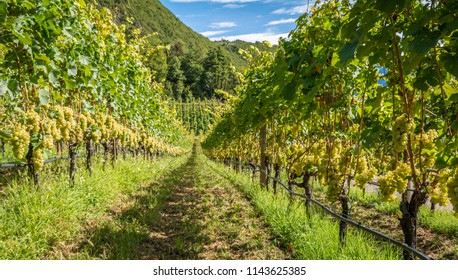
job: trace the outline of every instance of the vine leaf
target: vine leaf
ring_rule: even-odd
[[[8,131],[0,129],[0,138],[4,140],[8,140],[12,138],[12,135],[10,131]]]
[[[353,58],[354,58],[355,51],[358,45],[359,40],[357,39],[359,38],[355,38],[352,42],[348,43],[345,44],[341,49],[339,53],[340,59],[341,62],[344,63]]]
[[[6,21],[7,13],[7,8],[8,6],[6,2],[4,1],[6,0],[1,0],[0,3],[0,24],[4,23]]]
[[[458,77],[458,56],[457,54],[449,53],[444,53],[446,54],[442,54],[440,58],[443,63],[444,67],[448,72],[456,77]]]
[[[67,72],[69,76],[76,76],[77,74],[77,67],[76,65],[71,65],[68,69],[68,71]]]
[[[4,96],[9,90],[8,86],[8,82],[7,80],[4,80],[0,81],[0,96]]]
[[[39,91],[38,98],[39,96],[40,105],[47,105],[49,103],[49,99],[50,95],[49,90],[46,88],[41,88]]]
[[[48,78],[50,83],[55,87],[59,87],[60,85],[58,77],[59,73],[57,70],[53,70],[49,72]]]
[[[435,33],[431,32],[427,32],[424,30],[416,36],[415,37],[410,43],[409,45],[410,49],[418,53],[422,54],[426,53],[435,46],[436,46],[440,34],[437,32]]]
[[[398,9],[401,10],[405,5],[406,0],[377,0],[375,3],[375,9],[376,9],[390,15]]]
[[[289,101],[293,100],[296,94],[296,83],[293,81],[289,83],[282,89],[282,94],[285,98],[285,99]]]

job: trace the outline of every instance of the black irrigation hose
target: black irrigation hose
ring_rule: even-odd
[[[27,165],[28,164],[20,163],[3,163],[5,164],[0,164],[0,169],[5,168],[15,168],[26,167]]]
[[[23,163],[3,163],[5,164],[0,164],[0,169],[7,168],[22,168],[27,167],[27,164]],[[71,158],[68,156],[64,156],[62,157],[55,157],[44,161],[44,165],[61,160]],[[77,155],[77,158],[85,158],[85,156]],[[92,155],[94,156],[101,155],[101,153],[97,154]]]
[[[308,199],[315,204],[324,210],[330,215],[355,227],[371,234],[383,240],[391,243],[411,253],[416,256],[420,259],[425,260],[432,260],[427,255],[399,241],[381,233],[370,228],[363,226],[360,222],[356,222],[350,219],[344,217],[336,213],[326,206],[318,201],[312,198],[307,198],[305,195],[290,191],[288,187],[281,181],[262,170],[256,168],[255,172],[262,172],[272,179],[279,183],[289,194],[297,196],[303,198],[307,200]]]

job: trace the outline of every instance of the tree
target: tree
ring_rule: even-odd
[[[167,81],[172,85],[168,87],[172,89],[172,92],[168,94],[170,95],[177,99],[181,99],[184,89],[184,83],[185,77],[183,72],[181,69],[181,62],[179,58],[177,57],[173,57],[170,62],[169,64],[167,76]]]
[[[222,47],[218,47],[210,51],[210,52],[203,62],[203,72],[200,81],[200,85],[201,89],[207,97],[214,97],[215,91],[217,89],[228,91],[232,91],[236,84],[236,80],[233,68],[230,63],[229,58],[222,52]]]

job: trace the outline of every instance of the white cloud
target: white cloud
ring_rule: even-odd
[[[222,40],[226,40],[231,41],[240,40],[249,42],[253,42],[253,43],[257,41],[261,42],[264,41],[268,41],[272,44],[278,44],[278,41],[280,37],[286,38],[288,37],[288,33],[275,34],[276,33],[267,32],[263,32],[265,33],[258,33],[244,34],[229,36],[213,37],[209,39],[215,41]]]
[[[201,32],[200,34],[206,37],[209,37],[222,34],[232,31],[230,30],[218,30],[214,31],[209,31]]]
[[[238,25],[234,22],[214,22],[216,23],[211,23],[209,27],[215,29],[222,28],[226,28],[235,27]]]
[[[281,24],[294,23],[296,19],[294,18],[291,18],[287,19],[283,19],[274,21],[270,21],[270,22],[265,25],[267,26],[277,25]]]
[[[222,7],[226,8],[235,9],[244,7],[247,5],[235,4],[227,4]]]
[[[290,8],[281,8],[276,10],[271,13],[273,14],[288,14],[292,15],[297,14],[302,14],[306,12],[308,7],[307,5],[303,5],[301,6],[297,6]]]

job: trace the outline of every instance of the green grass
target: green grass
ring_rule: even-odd
[[[439,233],[446,234],[453,237],[458,237],[458,217],[451,211],[436,210],[432,214],[429,207],[423,204],[420,208],[418,216],[419,225],[429,228]],[[372,208],[382,213],[395,216],[401,216],[401,212],[399,206],[400,202],[397,198],[393,201],[384,201],[377,192],[364,192],[360,189],[352,187],[350,192],[350,196],[353,207],[364,206],[362,207]],[[326,191],[326,187],[314,183],[313,188],[314,193],[323,196]]]
[[[448,236],[458,237],[458,219],[452,211],[435,210],[432,214],[429,207],[424,205],[419,208],[418,220],[420,225],[431,229],[439,233],[450,235]],[[362,190],[356,188],[352,188],[350,196],[354,204],[359,204],[369,208],[373,208],[383,213],[400,216],[401,214],[399,207],[400,202],[397,198],[393,201],[383,201],[378,193],[366,192],[364,195]]]
[[[184,158],[173,159],[169,158],[157,159],[153,163],[139,159],[128,158],[127,160],[119,160],[114,168],[108,164],[104,172],[99,164],[96,164],[92,178],[82,169],[77,174],[77,184],[73,187],[68,187],[68,176],[65,172],[58,174],[43,174],[41,189],[35,189],[27,178],[21,177],[13,180],[3,189],[0,204],[0,259],[30,259],[67,258],[69,253],[79,249],[70,248],[80,241],[85,239],[88,228],[96,228],[98,224],[103,224],[103,219],[113,206],[123,202],[130,196],[139,191],[142,186],[161,175],[165,171],[183,162]],[[136,225],[132,223],[114,223],[108,227],[104,227],[107,231],[118,228],[133,233],[129,238],[138,238]],[[102,235],[112,239],[112,243],[121,244],[119,256],[125,255],[130,248],[122,249],[123,241],[109,235]],[[112,253],[112,257],[118,256]]]
[[[284,192],[280,192],[276,198],[273,194],[262,189],[256,184],[252,183],[251,179],[246,174],[238,174],[229,170],[222,165],[207,160],[207,165],[216,173],[222,174],[236,185],[249,196],[252,202],[264,217],[268,225],[272,227],[275,233],[281,237],[285,246],[291,248],[294,253],[294,258],[299,259],[363,259],[401,259],[402,255],[400,250],[388,244],[379,241],[368,235],[352,229],[348,231],[347,240],[345,247],[340,245],[338,232],[339,228],[336,221],[318,212],[314,213],[308,220],[303,202],[296,200],[291,206],[288,198]]]
[[[418,218],[420,224],[432,229],[440,233],[444,233],[451,236],[458,238],[458,219],[452,212],[448,211],[436,211],[432,214],[428,208],[429,207],[421,207]]]

